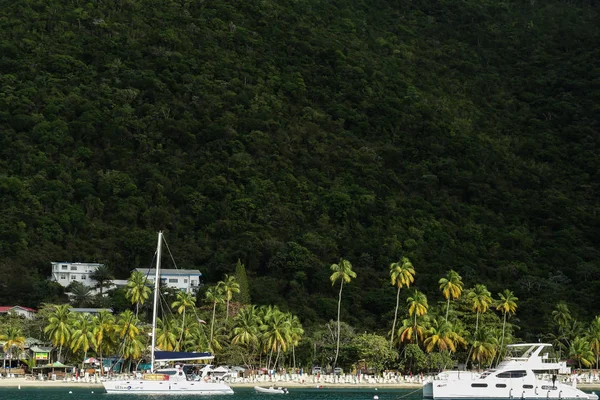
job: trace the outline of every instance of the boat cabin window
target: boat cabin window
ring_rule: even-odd
[[[178,371],[174,370],[170,370],[166,371],[160,371],[160,374],[174,376],[172,375],[176,375]]]
[[[490,371],[486,371],[481,374],[480,379],[484,379],[492,373],[496,371],[494,370],[488,370]]]
[[[526,376],[527,375],[527,371],[523,370],[516,370],[514,371],[510,371],[502,372],[496,375],[496,377],[501,378],[521,378]]]
[[[533,385],[526,384],[522,386],[524,387],[522,388],[527,389],[533,389]]]
[[[472,387],[484,388],[488,386],[486,383],[472,383],[471,386]]]
[[[505,384],[496,384],[496,387],[499,388],[505,388],[508,386]]]

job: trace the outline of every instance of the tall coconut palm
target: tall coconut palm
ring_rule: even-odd
[[[136,313],[135,315],[137,319],[139,312],[139,306],[144,304],[146,300],[148,300],[150,295],[152,291],[148,285],[149,283],[147,278],[145,274],[139,271],[133,271],[131,275],[128,279],[126,287],[126,298],[130,300],[132,304],[136,304]]]
[[[114,333],[115,318],[108,310],[103,310],[94,317],[93,322],[93,330],[95,349],[99,357],[101,367],[103,364],[103,356],[105,349],[107,349],[110,344],[110,339],[113,331]],[[102,367],[100,371],[101,376],[103,372],[103,368]]]
[[[193,311],[195,307],[196,299],[192,293],[180,291],[176,296],[176,300],[172,303],[171,307],[177,311],[178,313],[182,315],[182,320],[181,331],[179,341],[177,347],[180,348],[183,337],[185,331],[186,319],[186,310],[190,309]]]
[[[414,318],[413,321],[413,333],[418,333],[417,317],[424,316],[427,312],[429,308],[427,298],[425,294],[417,290],[415,290],[412,295],[407,298],[407,302],[409,306],[409,316]],[[418,345],[418,335],[415,335],[416,344]]]
[[[70,342],[71,350],[76,354],[79,350],[83,350],[83,359],[87,358],[87,353],[89,349],[95,347],[94,325],[93,318],[89,313],[77,313],[73,319],[73,329]],[[83,361],[82,363],[82,369],[83,367]]]
[[[460,297],[462,293],[463,286],[462,278],[456,271],[452,270],[448,272],[447,276],[439,280],[439,287],[447,301],[447,306],[446,315],[445,319],[448,320],[448,316],[450,303],[450,299],[456,299]]]
[[[390,349],[393,345],[395,328],[397,320],[400,295],[400,289],[403,287],[409,287],[414,282],[415,270],[410,260],[406,257],[402,257],[400,261],[390,264],[390,270],[391,284],[397,287],[397,291],[395,311],[393,324],[391,332]]]
[[[13,354],[14,350],[17,349],[24,350],[25,343],[25,339],[20,328],[13,326],[9,326],[5,328],[4,333],[0,333],[0,340],[5,341],[4,348],[5,354]],[[3,367],[6,371],[6,355],[3,358]]]
[[[338,301],[337,320],[337,341],[335,358],[333,364],[334,368],[336,365],[339,353],[340,339],[340,325],[341,303],[342,294],[343,286],[344,282],[348,283],[354,278],[356,278],[356,273],[352,269],[351,263],[347,260],[340,258],[339,264],[332,264],[330,268],[333,273],[330,277],[333,286],[340,279],[340,288]]]
[[[270,307],[264,308],[263,321],[261,328],[263,335],[264,351],[269,351],[269,362],[267,368],[270,369],[272,356],[273,352],[277,352],[277,356],[275,361],[272,367],[276,367],[280,351],[286,351],[291,338],[290,331],[290,322],[285,313],[282,312],[276,307]]]
[[[517,308],[517,304],[518,298],[514,295],[512,291],[505,289],[502,293],[498,293],[499,300],[495,310],[501,311],[503,315],[503,320],[502,337],[501,341],[499,355],[503,351],[504,345],[505,331],[507,316],[515,313]]]
[[[472,310],[476,312],[476,325],[475,329],[474,336],[476,336],[479,328],[479,323],[480,315],[486,312],[493,303],[493,298],[491,297],[491,293],[487,290],[486,286],[482,284],[476,284],[474,288],[467,293],[467,298],[471,304]],[[467,363],[473,350],[473,345],[469,348],[469,352],[467,355]]]
[[[587,331],[586,336],[591,348],[592,352],[594,353],[596,365],[596,369],[598,369],[599,360],[600,352],[600,316],[596,316],[592,321]]]
[[[213,309],[211,323],[210,338],[209,342],[212,346],[214,335],[214,330],[216,318],[216,310],[217,304],[225,302],[224,292],[223,294],[222,286],[218,285],[213,287],[208,288],[205,294],[206,300],[213,304]]]
[[[289,320],[290,343],[292,346],[293,368],[296,369],[295,349],[298,345],[302,338],[304,334],[304,330],[300,321],[298,317],[288,312],[287,316]]]
[[[229,304],[232,298],[234,293],[240,293],[240,286],[237,281],[235,276],[231,276],[226,274],[224,280],[219,283],[224,294],[226,302],[226,317],[225,321],[227,322],[229,313]]]
[[[48,334],[49,337],[54,346],[59,347],[58,359],[61,360],[63,346],[69,343],[71,336],[72,329],[71,328],[71,306],[67,303],[62,305],[54,305],[51,313],[48,318],[48,324],[44,329],[44,333]]]
[[[476,312],[476,321],[475,334],[478,330],[479,326],[479,321],[480,315],[486,312],[493,303],[493,299],[489,291],[484,284],[476,284],[472,291],[467,294],[467,297],[471,303],[472,310]]]
[[[126,310],[120,314],[119,314],[115,328],[116,333],[121,341],[122,354],[124,358],[129,359],[130,363],[132,359],[140,357],[143,351],[144,345],[141,339],[141,333],[138,325],[139,321],[131,310]]]
[[[564,330],[569,324],[572,319],[572,317],[567,304],[563,301],[561,301],[556,304],[555,308],[551,314],[553,320],[559,329],[560,330]]]

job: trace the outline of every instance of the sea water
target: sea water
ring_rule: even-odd
[[[64,387],[59,388],[37,387],[25,387],[20,389],[16,388],[0,388],[0,400],[159,400],[166,399],[181,400],[197,400],[201,399],[220,400],[374,400],[375,395],[380,400],[422,400],[422,389],[348,388],[323,388],[293,387],[289,388],[289,394],[260,394],[255,392],[253,388],[233,388],[236,394],[230,395],[200,396],[186,395],[134,395],[106,394],[102,388]]]

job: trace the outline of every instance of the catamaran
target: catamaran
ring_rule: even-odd
[[[547,350],[553,345],[545,343],[525,343],[507,345],[507,357],[499,363],[497,367],[488,369],[481,373],[474,373],[467,371],[449,371],[440,373],[437,377],[424,383],[423,392],[423,398],[435,400],[492,399],[496,400],[523,399],[598,400],[598,396],[594,393],[586,393],[576,387],[576,379],[573,379],[571,385],[557,381],[557,374],[567,371],[566,362],[550,359]]]
[[[234,394],[230,386],[221,382],[212,382],[202,377],[194,377],[186,373],[182,365],[177,365],[173,368],[154,369],[157,362],[182,362],[193,360],[209,360],[215,358],[211,353],[189,352],[176,352],[156,351],[156,329],[160,275],[161,252],[163,237],[162,232],[158,232],[158,237],[153,305],[151,356],[151,372],[140,377],[112,380],[103,380],[102,383],[107,393],[112,394],[147,394],[176,395],[180,394],[203,395]]]

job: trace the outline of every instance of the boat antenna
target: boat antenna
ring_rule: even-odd
[[[160,278],[160,271],[161,255],[162,235],[162,231],[159,231],[158,235],[157,252],[157,256],[155,276],[155,283],[153,303],[152,335],[151,344],[151,364],[150,368],[152,373],[154,372],[155,355],[156,337],[156,325],[158,305],[159,286]]]

